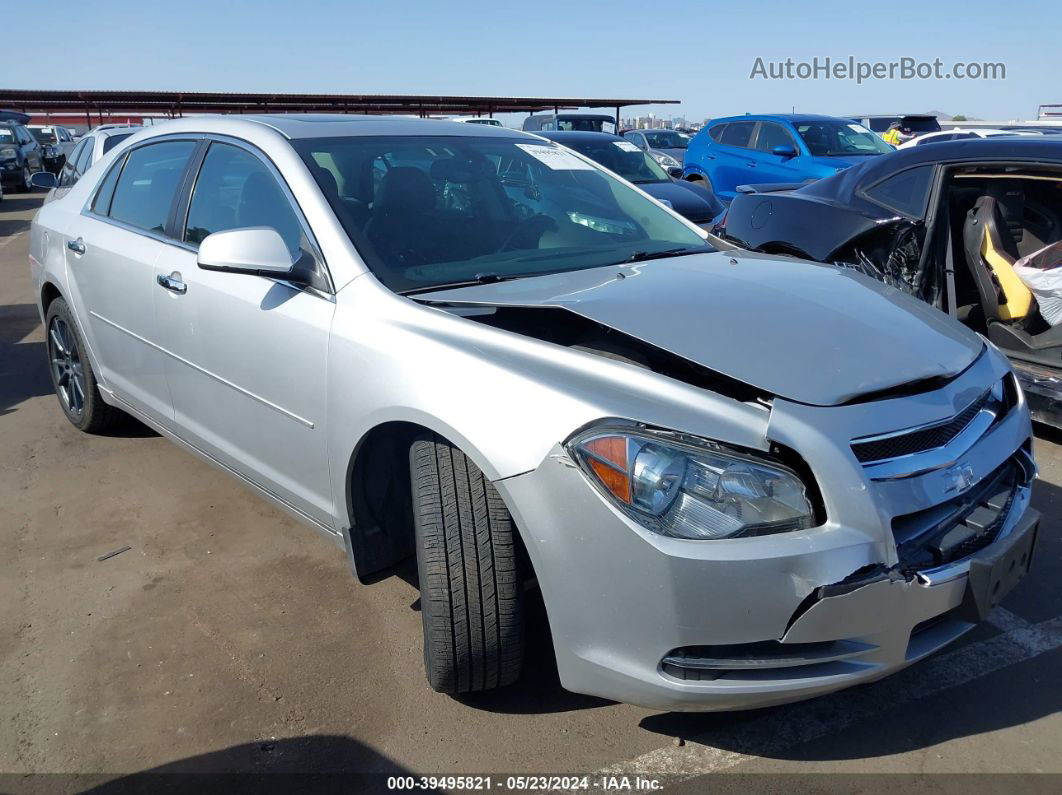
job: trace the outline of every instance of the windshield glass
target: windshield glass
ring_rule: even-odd
[[[38,143],[45,144],[53,144],[57,143],[57,137],[54,128],[50,127],[30,127],[29,130]]]
[[[628,180],[635,183],[644,183],[669,181],[670,177],[652,157],[629,141],[598,139],[582,141],[559,141],[564,145],[570,147]]]
[[[556,129],[562,131],[577,131],[615,133],[615,123],[612,117],[603,116],[599,117],[585,116],[559,116],[556,122]]]
[[[860,124],[854,122],[832,121],[796,122],[794,125],[813,156],[831,156],[876,155],[894,151],[879,136]]]
[[[12,128],[0,126],[0,144],[6,143],[8,144],[15,143],[16,140],[14,132]]]
[[[658,131],[650,132],[646,131],[644,134],[650,147],[656,149],[684,149],[688,148],[690,137],[684,134],[672,131]]]
[[[585,269],[639,259],[666,251],[710,250],[698,233],[647,198],[571,152],[552,144],[526,138],[414,136],[394,137],[362,136],[296,140],[292,143],[310,169],[349,236],[377,278],[391,289],[400,292],[470,281],[482,281]]]

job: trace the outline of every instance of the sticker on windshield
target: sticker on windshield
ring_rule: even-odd
[[[847,125],[849,129],[857,133],[869,133],[868,129],[859,124],[852,123]]]
[[[632,143],[628,141],[613,141],[614,145],[624,151],[633,152],[637,152],[641,150],[638,147]]]
[[[553,170],[594,170],[593,166],[577,157],[573,154],[558,147],[535,144],[516,144],[516,146],[546,165]]]

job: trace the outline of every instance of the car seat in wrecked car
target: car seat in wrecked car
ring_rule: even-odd
[[[963,239],[965,256],[978,290],[986,322],[998,321],[1013,322],[1023,320],[1034,307],[1033,294],[1014,271],[1013,265],[1020,256],[1013,231],[1015,220],[1010,218],[996,197],[982,195],[967,215],[963,231]],[[1016,221],[1020,230],[1020,217]]]

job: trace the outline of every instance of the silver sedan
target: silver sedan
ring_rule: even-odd
[[[76,428],[95,433],[131,414],[249,485],[343,547],[357,578],[377,578],[411,555],[419,566],[427,679],[439,692],[464,693],[510,684],[521,675],[526,599],[544,599],[562,684],[572,690],[664,709],[734,709],[793,701],[876,679],[916,661],[972,628],[1029,568],[1039,517],[1027,506],[1034,473],[1029,412],[1004,356],[942,312],[851,271],[796,260],[712,250],[701,231],[630,184],[575,153],[532,135],[489,126],[384,118],[267,116],[188,118],[138,132],[40,210],[31,231],[31,264],[59,406]]]

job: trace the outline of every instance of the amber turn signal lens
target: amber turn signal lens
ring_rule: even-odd
[[[629,505],[631,501],[630,483],[626,472],[618,470],[596,459],[591,458],[588,463],[604,487],[616,498],[622,502]]]

